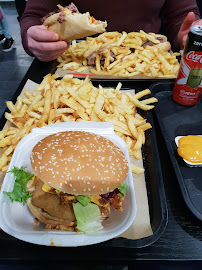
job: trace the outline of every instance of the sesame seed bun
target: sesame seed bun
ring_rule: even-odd
[[[109,140],[101,136],[92,133],[80,131],[66,131],[55,134],[46,137],[37,143],[37,144],[33,149],[31,155],[31,165],[36,175],[46,184],[65,193],[80,195],[93,195],[104,194],[113,190],[123,183],[127,176],[128,172],[128,163],[122,151]]]

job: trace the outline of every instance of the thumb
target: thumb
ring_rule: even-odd
[[[39,25],[38,28],[42,30],[47,30],[47,27],[44,25]]]
[[[187,35],[186,35],[182,38],[182,42],[184,48],[187,38]]]
[[[189,12],[183,22],[181,26],[181,30],[180,28],[181,31],[189,32],[190,26],[191,28],[193,21],[194,23],[195,17],[195,16],[194,12]]]

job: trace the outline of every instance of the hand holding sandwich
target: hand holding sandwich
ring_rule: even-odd
[[[28,46],[31,52],[41,61],[47,62],[55,59],[64,53],[68,48],[68,44],[64,41],[59,41],[59,38],[57,34],[51,31],[48,31],[46,26],[42,25],[35,25],[37,26],[32,26],[28,29],[27,34],[27,38]]]
[[[89,12],[82,14],[78,11],[77,7],[72,3],[69,6],[65,7],[58,5],[58,10],[49,13],[42,19],[43,25],[32,26],[28,29],[27,34],[27,39],[29,50],[40,60],[45,62],[53,60],[63,54],[68,47],[67,42],[76,39],[84,38],[84,37],[98,33],[104,32],[107,25],[107,23],[105,22],[95,20],[94,17],[90,16]]]

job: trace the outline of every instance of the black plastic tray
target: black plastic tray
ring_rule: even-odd
[[[166,227],[167,223],[167,208],[164,188],[159,157],[158,152],[156,138],[155,129],[153,119],[152,112],[141,112],[142,117],[146,117],[151,124],[153,128],[149,131],[146,132],[146,142],[142,149],[143,163],[145,170],[145,178],[147,190],[149,208],[151,227],[152,227],[153,235],[140,239],[134,240],[130,240],[122,238],[116,238],[102,244],[103,245],[118,247],[139,248],[150,245],[159,239],[163,233]],[[136,88],[137,91],[140,90]]]
[[[152,92],[159,100],[158,104],[155,107],[155,112],[164,137],[167,148],[175,171],[183,197],[188,207],[191,211],[198,219],[202,220],[202,168],[197,167],[191,168],[187,166],[183,160],[177,153],[177,147],[175,143],[175,137],[179,136],[190,135],[202,135],[202,96],[198,103],[194,106],[186,106],[180,105],[173,101],[172,97],[173,83],[160,83],[153,84],[150,88]]]
[[[135,248],[139,248],[150,245],[159,239],[163,233],[166,227],[167,223],[167,208],[161,169],[158,152],[155,132],[155,128],[153,120],[152,112],[145,112],[140,113],[145,117],[146,117],[151,124],[153,128],[146,132],[146,143],[142,150],[144,167],[145,169],[145,175],[148,197],[151,227],[152,226],[153,235],[151,236],[136,240],[130,240],[122,238],[116,238],[97,245],[101,246],[118,247]],[[137,91],[147,88],[149,85],[149,81],[143,81],[133,82],[133,84],[123,81],[123,88],[131,88]],[[100,84],[105,87],[112,86],[110,87],[116,86],[117,82],[115,80],[114,84],[109,81],[105,80],[106,81],[95,81],[92,83],[96,86]],[[12,100],[14,102],[16,101],[17,97],[21,92],[24,84],[25,84],[27,77],[33,79],[26,75],[22,82],[18,88]],[[7,239],[11,240],[13,238],[2,231],[0,231],[0,239]],[[3,114],[0,120],[0,128],[2,129],[6,121]],[[18,239],[13,239],[17,243]],[[38,77],[37,79],[38,83],[40,80]]]

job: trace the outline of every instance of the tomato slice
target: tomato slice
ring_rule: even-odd
[[[97,20],[92,16],[91,19],[92,17],[92,24],[99,24],[99,21]]]
[[[111,203],[115,209],[118,209],[119,196],[117,195],[116,194],[114,198],[111,198]]]

